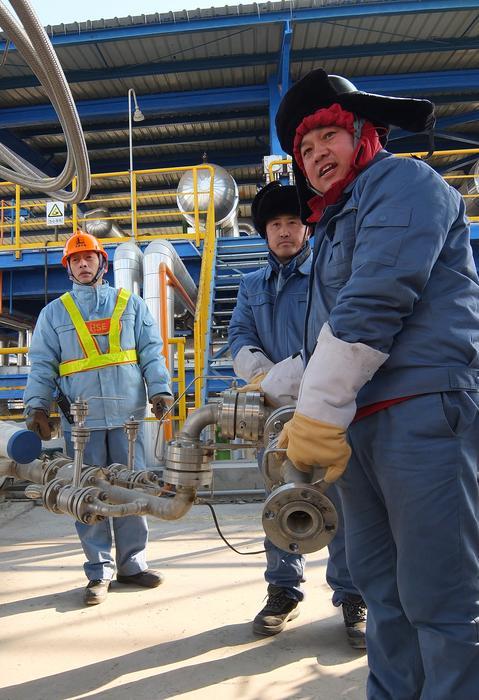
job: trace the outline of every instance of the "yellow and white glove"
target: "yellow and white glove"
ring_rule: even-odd
[[[326,469],[324,477],[325,483],[331,483],[337,480],[345,470],[351,454],[351,450],[346,440],[346,433],[345,429],[318,421],[295,412],[292,419],[285,424],[278,440],[278,448],[287,448],[287,456],[301,472],[310,472],[314,464]]]
[[[351,452],[346,439],[346,431],[356,412],[356,395],[387,359],[389,355],[362,343],[348,343],[334,336],[327,322],[322,328],[314,351],[303,374],[296,410],[290,422],[286,423],[279,437],[278,446],[287,448],[287,456],[301,471],[309,471],[314,467],[326,468],[325,482],[330,483],[339,478],[346,468]]]
[[[261,384],[262,380],[266,377],[268,373],[267,372],[261,373],[251,378],[249,383],[239,388],[238,387],[238,392],[243,393],[249,391],[262,391]]]

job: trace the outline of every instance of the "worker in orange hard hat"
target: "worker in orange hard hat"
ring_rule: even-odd
[[[106,273],[108,268],[108,254],[98,240],[92,235],[79,230],[66,241],[63,252],[62,261],[62,265],[67,269],[70,280],[78,284],[89,286],[94,286],[102,275]],[[79,277],[73,273],[70,263],[70,259],[75,256],[79,261],[82,257],[87,261],[93,261],[98,260],[98,266],[94,275],[88,280],[86,274],[82,280],[81,276],[84,272],[80,271]]]
[[[105,466],[114,463],[126,464],[128,460],[128,442],[122,425],[132,417],[141,423],[136,443],[134,469],[140,470],[146,467],[143,440],[143,421],[148,398],[155,416],[160,420],[172,402],[169,374],[162,353],[162,342],[155,322],[143,299],[125,289],[113,289],[103,278],[108,266],[108,255],[94,236],[78,231],[65,244],[62,262],[73,284],[72,290],[47,304],[37,320],[30,350],[31,367],[24,395],[26,425],[47,441],[51,436],[49,417],[52,398],[58,385],[68,404],[80,397],[88,401],[88,414],[85,420],[85,427],[92,429],[84,454],[84,463]],[[88,582],[83,595],[85,605],[97,605],[105,600],[115,571],[119,583],[151,588],[161,585],[164,576],[148,569],[145,552],[148,536],[147,522],[144,516],[115,517],[90,525],[77,521],[75,525],[86,557],[84,569]],[[68,413],[61,417],[67,454],[73,457],[72,427]],[[115,540],[115,556],[112,552],[113,535]]]

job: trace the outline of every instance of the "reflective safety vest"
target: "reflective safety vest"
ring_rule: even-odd
[[[101,353],[97,344],[73,298],[69,292],[63,294],[60,298],[75,328],[85,356],[83,359],[77,359],[61,362],[59,366],[59,375],[64,376],[93,369],[98,369],[102,367],[126,363],[138,363],[138,357],[136,349],[122,350],[120,344],[120,320],[131,294],[128,290],[120,289],[117,298],[111,319],[106,319],[109,323],[108,337],[109,341],[109,352]]]

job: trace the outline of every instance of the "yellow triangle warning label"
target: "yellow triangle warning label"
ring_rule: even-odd
[[[56,203],[54,203],[52,207],[48,212],[48,216],[53,218],[56,217],[62,217],[65,215],[64,214],[60,209]]]

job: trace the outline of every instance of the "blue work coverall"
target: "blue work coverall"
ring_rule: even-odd
[[[368,700],[470,700],[479,697],[479,501],[478,479],[479,439],[479,285],[461,196],[423,161],[395,157],[382,150],[346,190],[340,202],[327,208],[316,229],[306,322],[305,352],[310,357],[321,327],[328,321],[334,335],[345,342],[366,344],[390,356],[356,397],[359,408],[398,398],[413,397],[351,423],[347,434],[353,453],[346,472],[337,483],[343,504],[348,565],[353,579],[368,606],[367,643],[370,672],[368,683]]]
[[[270,252],[267,267],[245,275],[241,281],[236,305],[231,318],[228,339],[233,359],[244,346],[260,347],[272,362],[277,363],[298,351],[302,346],[309,274],[311,267],[311,254],[305,259],[301,252],[285,265],[281,265]],[[305,597],[300,583],[304,580],[304,556],[286,552],[278,548],[266,537],[265,544],[267,567],[265,573],[265,580],[288,591],[288,596],[300,602]],[[328,491],[328,495],[337,507],[339,519],[338,532],[329,547],[329,558],[326,575],[328,583],[333,590],[333,605],[338,606],[350,595],[358,595],[358,591],[352,583],[346,562],[340,502],[334,486]]]
[[[94,429],[87,444],[84,457],[85,463],[103,466],[116,462],[126,464],[128,455],[127,442],[122,426],[131,416],[139,420],[144,419],[147,400],[145,382],[149,398],[159,393],[170,393],[169,376],[161,353],[162,343],[155,322],[143,300],[132,293],[121,317],[120,345],[122,349],[136,348],[139,364],[129,363],[108,366],[59,377],[59,364],[65,361],[83,358],[84,354],[72,321],[60,299],[53,300],[41,311],[35,329],[29,354],[31,366],[24,397],[24,404],[29,409],[42,409],[49,413],[57,382],[71,403],[79,398],[88,401],[88,415],[84,425]],[[148,537],[146,518],[138,516],[129,516],[124,518],[113,518],[117,573],[128,576],[146,570],[145,549]],[[87,559],[84,568],[88,580],[111,579],[116,568],[111,552],[112,538],[109,520],[100,523],[90,526],[77,522],[76,527]],[[85,322],[111,318],[119,292],[104,282],[101,286],[93,287],[74,284],[71,294]],[[136,469],[145,469],[142,429],[136,447]],[[72,457],[71,426],[62,416],[62,425],[68,454]],[[94,335],[101,353],[108,352],[108,335]]]

